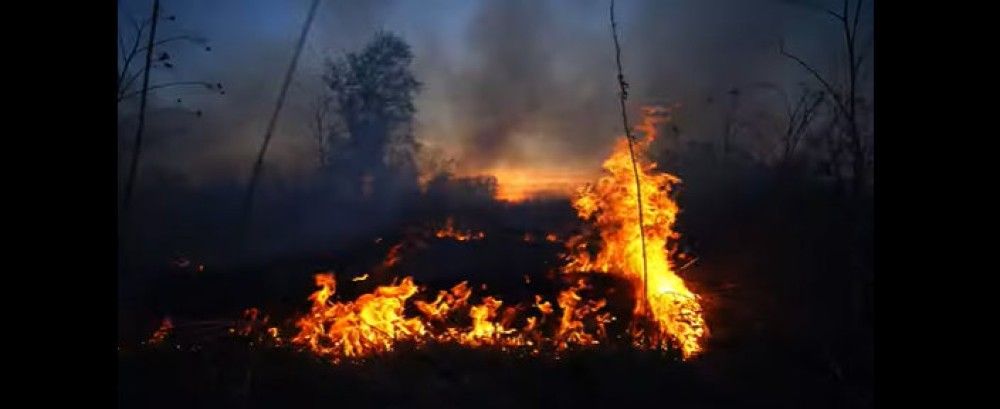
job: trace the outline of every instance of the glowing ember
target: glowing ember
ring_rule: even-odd
[[[169,317],[165,317],[162,321],[159,327],[147,342],[147,344],[152,345],[156,345],[162,343],[169,334],[170,334],[174,327],[173,323]]]
[[[398,243],[391,248],[382,264],[383,268],[390,268],[396,265],[400,260],[400,253],[403,247],[403,243]]]
[[[657,135],[656,126],[667,119],[667,111],[661,108],[645,108],[642,124],[636,128],[646,136],[634,145],[639,174],[643,207],[648,284],[643,282],[643,251],[637,219],[637,196],[634,173],[627,140],[623,137],[618,140],[611,155],[603,164],[605,175],[594,184],[583,187],[572,203],[581,219],[593,221],[600,233],[601,247],[595,256],[591,255],[582,239],[577,237],[567,241],[568,263],[563,270],[569,272],[599,272],[622,275],[634,284],[637,316],[644,315],[646,309],[639,300],[647,299],[649,315],[654,318],[659,331],[646,341],[663,346],[670,340],[676,341],[686,358],[692,356],[701,350],[700,342],[707,332],[697,295],[689,290],[682,279],[676,275],[669,254],[680,235],[672,230],[680,207],[670,196],[671,188],[681,180],[671,174],[656,170],[656,164],[646,157],[646,152]],[[648,298],[642,293],[648,286]]]

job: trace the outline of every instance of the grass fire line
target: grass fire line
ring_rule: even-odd
[[[578,218],[593,225],[595,233],[582,233],[560,240],[553,232],[546,235],[547,242],[562,242],[564,264],[557,270],[567,278],[576,277],[552,299],[537,293],[531,303],[506,304],[499,296],[473,297],[473,287],[465,280],[432,296],[425,295],[411,276],[397,279],[349,301],[336,301],[337,281],[331,272],[315,274],[316,291],[309,295],[310,310],[294,319],[295,335],[285,340],[278,327],[268,324],[268,316],[260,320],[257,308],[246,310],[242,326],[231,330],[232,335],[251,336],[277,346],[290,346],[308,351],[332,362],[370,357],[394,351],[401,343],[424,345],[431,343],[450,344],[471,348],[492,348],[531,355],[558,354],[575,349],[594,348],[610,342],[609,325],[618,320],[608,309],[608,300],[587,294],[592,288],[586,277],[605,273],[628,282],[632,287],[633,308],[625,336],[633,348],[668,351],[677,349],[684,360],[701,354],[708,331],[698,297],[677,274],[672,261],[680,234],[672,230],[680,208],[669,193],[680,179],[659,169],[647,156],[649,146],[657,138],[657,127],[669,119],[669,111],[660,107],[647,107],[637,131],[643,135],[630,153],[627,137],[621,137],[602,166],[604,175],[595,182],[579,188],[572,202]],[[485,232],[458,229],[449,217],[441,228],[430,229],[429,236],[463,242],[483,238]],[[380,264],[384,270],[399,263],[405,242],[393,245]],[[646,209],[645,240],[633,219],[639,198]],[[161,344],[175,326],[166,319],[148,344]],[[634,185],[631,159],[636,153],[639,186]],[[366,273],[349,278],[354,283],[368,282],[370,275]],[[648,272],[643,274],[643,251],[647,254]]]
[[[310,311],[296,320],[297,335],[290,342],[335,362],[389,352],[399,343],[451,343],[469,347],[493,347],[505,350],[521,350],[534,354],[597,346],[608,338],[607,325],[616,319],[605,309],[606,299],[585,299],[581,294],[588,286],[586,279],[580,279],[555,297],[560,313],[541,295],[536,295],[534,305],[508,305],[493,295],[475,300],[467,280],[440,292],[430,301],[413,300],[420,290],[412,277],[406,277],[347,302],[332,302],[337,286],[332,273],[322,273],[315,276],[317,291],[308,297],[312,304]],[[637,301],[628,335],[635,347],[666,350],[676,346],[685,359],[697,355],[708,332],[698,299],[675,272],[669,254],[679,236],[673,229],[679,207],[669,194],[673,185],[680,182],[677,177],[657,170],[655,164],[645,158],[646,151],[657,135],[656,127],[668,119],[667,109],[653,107],[644,109],[644,118],[637,130],[646,136],[634,145],[643,202],[647,212],[645,242],[634,220],[638,187],[634,184],[627,138],[621,137],[603,167],[605,175],[595,183],[581,188],[572,203],[579,218],[593,223],[599,232],[601,247],[592,257],[585,235],[568,238],[563,273],[615,274],[633,284],[635,301],[648,300],[645,308]],[[453,220],[449,219],[436,236],[468,238],[468,234],[456,234]],[[642,272],[644,249],[648,256],[648,275]],[[406,305],[415,305],[417,313],[407,313]],[[387,261],[396,262],[399,254],[389,254]],[[649,290],[649,298],[642,296],[646,286]]]

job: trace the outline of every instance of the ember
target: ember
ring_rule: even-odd
[[[160,326],[146,343],[149,345],[156,345],[161,344],[174,328],[172,321],[169,317],[165,317],[162,321]]]

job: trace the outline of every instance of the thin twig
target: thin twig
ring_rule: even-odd
[[[151,86],[144,90],[148,91],[165,88],[177,86],[194,85],[198,85],[213,89],[217,86],[209,82],[203,81],[181,81],[179,82],[174,82],[170,83],[158,84]],[[133,97],[142,92],[143,91],[134,91],[134,92],[120,96],[119,101]]]
[[[642,304],[644,310],[648,299],[647,261],[644,228],[644,220],[641,187],[640,179],[633,146],[634,141],[631,132],[627,115],[626,107],[627,91],[628,85],[624,78],[621,57],[621,53],[617,35],[617,28],[614,16],[614,0],[611,0],[610,13],[611,26],[615,49],[615,53],[618,72],[618,80],[621,92],[620,95],[620,103],[624,130],[628,144],[635,180],[637,196],[638,220],[642,250],[643,268],[643,297]]]
[[[314,0],[309,11],[300,36],[290,65],[287,71],[280,91],[275,109],[269,121],[260,150],[253,168],[244,204],[245,228],[249,224],[253,201],[254,194],[262,169],[263,163],[276,123],[278,117],[284,104],[286,94],[293,77],[298,61],[300,55],[319,4],[320,0]]]

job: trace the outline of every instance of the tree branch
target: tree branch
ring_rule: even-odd
[[[160,89],[177,86],[194,85],[200,85],[210,89],[216,89],[216,85],[209,82],[201,81],[180,81],[182,82],[177,82],[153,85],[148,87],[147,90],[150,91],[157,89]],[[127,99],[141,94],[142,90],[126,94],[119,98],[119,102],[125,99]]]
[[[856,4],[855,13],[853,21],[853,32],[855,36],[856,34],[859,21],[859,17],[861,12],[861,8],[862,0],[858,0]]]
[[[120,86],[119,91],[119,103],[124,97],[124,96],[130,88],[133,82],[138,79],[138,77],[144,72],[140,70],[135,73],[129,78],[125,81],[124,85]]]
[[[845,105],[844,105],[838,92],[823,78],[821,74],[807,63],[798,57],[785,51],[783,41],[780,44],[780,53],[796,62],[810,73],[815,78],[816,78],[831,95],[834,99],[837,106],[842,112],[847,112]]]
[[[628,145],[635,179],[638,216],[638,223],[642,249],[643,271],[643,293],[642,308],[644,311],[648,308],[648,297],[647,262],[644,219],[641,186],[637,164],[633,146],[634,141],[632,137],[626,110],[626,104],[628,84],[625,80],[622,67],[620,46],[618,40],[614,11],[615,2],[612,0],[610,6],[610,19],[615,51],[615,55],[618,72],[617,76],[620,88],[620,104],[625,135]]]
[[[198,44],[203,44],[206,40],[201,37],[189,35],[181,35],[179,36],[170,37],[156,42],[155,41],[154,46],[158,46],[170,42],[182,40],[187,40],[193,43]],[[145,52],[149,47],[144,47],[137,50],[139,52]]]
[[[120,73],[118,87],[121,92],[122,88],[122,82],[127,74],[129,70],[131,61],[136,57],[138,48],[147,22],[139,23],[134,21],[134,18],[132,21],[136,31],[136,35],[131,48],[126,58]]]

